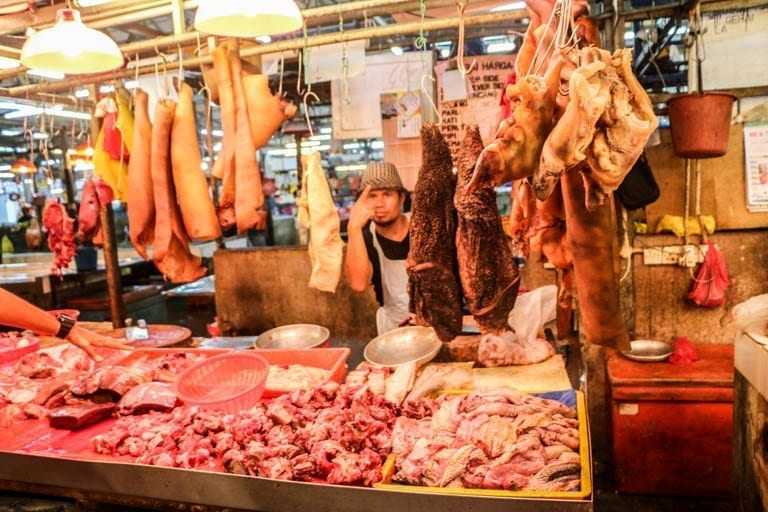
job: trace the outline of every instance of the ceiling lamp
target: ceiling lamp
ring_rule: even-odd
[[[35,166],[32,162],[27,159],[22,157],[12,164],[11,168],[11,172],[18,174],[31,174],[36,172],[37,170]]]
[[[198,31],[210,34],[238,37],[254,37],[292,32],[302,27],[303,20],[299,9],[293,0],[200,0],[195,19],[195,27]]]
[[[72,74],[83,74],[109,71],[122,66],[124,59],[116,43],[104,33],[89,28],[82,23],[79,11],[72,9],[58,9],[55,25],[32,34],[22,48],[20,62],[28,68]]]

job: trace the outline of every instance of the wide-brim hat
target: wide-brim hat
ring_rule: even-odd
[[[372,189],[392,189],[405,190],[395,164],[387,162],[369,162],[362,176],[361,187],[364,188],[370,185]]]

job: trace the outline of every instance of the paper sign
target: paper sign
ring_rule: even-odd
[[[758,124],[749,124],[744,127],[745,167],[746,177],[746,190],[747,202],[746,206],[749,211],[768,211],[768,122]]]
[[[467,82],[466,77],[457,70],[444,71],[442,82],[442,101],[450,101],[463,100],[467,98]]]
[[[304,59],[304,84],[324,82],[362,75],[365,71],[365,40],[357,40],[348,42],[317,46],[305,50]],[[344,60],[346,55],[346,72]]]

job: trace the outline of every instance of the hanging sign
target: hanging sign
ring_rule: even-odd
[[[468,124],[478,124],[485,145],[493,139],[499,119],[500,108],[499,103],[508,75],[514,71],[514,55],[465,57],[465,63],[468,67],[475,60],[475,65],[465,77],[450,67],[455,66],[455,60],[441,62],[435,65],[438,87],[438,110],[442,120],[440,128],[455,158],[463,133],[463,125]],[[461,81],[457,82],[457,73]]]

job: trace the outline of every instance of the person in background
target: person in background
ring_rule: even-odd
[[[347,232],[348,239],[345,264],[345,278],[353,291],[364,292],[372,283],[380,306],[376,313],[377,331],[379,335],[406,323],[410,317],[409,311],[408,278],[405,265],[410,245],[409,230],[409,219],[402,211],[407,194],[396,168],[391,162],[373,162],[368,164],[363,174],[361,183],[362,191],[350,211]]]
[[[63,313],[53,316],[3,288],[0,288],[0,325],[25,330],[29,330],[40,335],[55,336],[66,340],[82,349],[94,360],[101,360],[100,356],[95,352],[94,347],[103,347],[128,350],[132,348],[122,340],[98,334],[77,325],[73,318]]]

